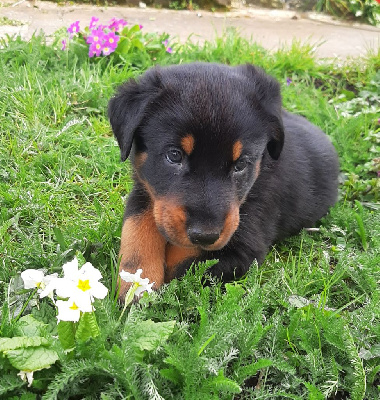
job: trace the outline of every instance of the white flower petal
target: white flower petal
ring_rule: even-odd
[[[120,276],[124,281],[129,282],[135,283],[136,282],[140,282],[142,278],[141,277],[142,269],[138,269],[135,274],[133,274],[123,270],[119,273]]]
[[[58,309],[58,313],[57,317],[58,321],[69,321],[78,322],[80,317],[80,310],[79,308],[73,300],[69,299],[68,301],[58,300],[57,299],[56,305]]]
[[[20,274],[24,282],[24,287],[25,289],[29,289],[39,287],[39,286],[43,281],[44,277],[44,273],[40,270],[29,269],[24,271]]]
[[[91,263],[87,262],[82,267],[79,272],[80,272],[81,275],[86,276],[86,279],[89,279],[97,281],[101,279],[103,277],[102,276],[99,270],[94,267]]]
[[[135,292],[135,296],[141,296],[139,295],[145,291],[147,291],[149,293],[151,293],[153,291],[152,286],[154,285],[154,281],[153,283],[144,285],[138,287]]]
[[[50,298],[50,294],[56,289],[56,280],[58,280],[61,278],[57,278],[50,280],[50,282],[46,285],[44,289],[39,292],[40,298],[45,298],[43,297],[49,296]]]
[[[72,296],[70,298],[77,306],[82,312],[92,312],[93,310],[92,304],[93,300],[92,297],[89,292],[84,292],[80,290],[76,290]]]
[[[108,291],[107,287],[100,282],[92,282],[91,285],[91,291],[90,289],[91,296],[96,297],[94,298],[102,299],[107,295]]]
[[[50,283],[53,279],[57,279],[58,278],[58,274],[56,273],[52,273],[54,274],[47,275],[45,276],[43,281],[45,284],[46,285]]]
[[[56,293],[58,297],[66,298],[71,297],[74,292],[76,288],[76,282],[66,278],[58,278],[58,279],[54,281]]]
[[[77,279],[78,271],[78,260],[75,256],[74,259],[71,261],[64,264],[62,268],[64,272],[64,277],[67,279],[75,280]]]
[[[33,372],[35,371],[21,371],[16,375],[20,376],[20,377],[24,382],[28,381],[28,386],[29,388],[32,384],[33,380]]]
[[[119,274],[121,279],[125,280],[126,282],[130,282],[138,285],[137,289],[135,291],[135,296],[140,296],[141,292],[148,291],[148,294],[149,293],[153,291],[152,287],[154,283],[149,283],[149,279],[147,278],[141,278],[142,270],[143,269],[138,269],[135,274],[132,274],[126,271],[121,271]]]

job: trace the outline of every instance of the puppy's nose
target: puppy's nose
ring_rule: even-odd
[[[217,232],[204,231],[196,227],[192,227],[194,228],[189,228],[187,232],[190,240],[193,244],[203,246],[211,245],[215,243],[219,238],[220,234],[221,233]]]

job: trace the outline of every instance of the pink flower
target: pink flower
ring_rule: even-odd
[[[67,45],[67,41],[65,39],[60,43],[62,43],[62,47],[61,50],[64,51],[66,49]]]
[[[163,41],[162,44],[164,44],[166,52],[170,53],[170,55],[173,51],[172,48],[168,46],[169,41],[167,40]]]
[[[124,19],[120,19],[112,18],[108,27],[111,31],[116,32],[117,32],[123,29],[123,27],[127,25],[128,23]]]
[[[113,32],[109,32],[108,34],[104,35],[104,46],[110,47],[113,51],[116,49],[118,41],[120,39],[118,35],[114,35],[116,34]],[[104,55],[104,50],[103,53]]]
[[[141,31],[143,27],[144,26],[140,24],[139,27],[139,28]]]
[[[75,21],[77,22],[72,23],[67,30],[68,33],[70,33],[70,37],[74,36],[74,35],[80,31],[80,27],[79,25],[80,21]]]
[[[105,45],[102,50],[102,52],[104,56],[108,56],[110,54],[115,51],[115,48],[113,48],[109,46]]]
[[[91,30],[95,28],[96,28],[96,24],[99,20],[100,19],[96,17],[92,17],[89,25],[89,29]]]
[[[101,52],[102,52],[103,48],[102,44],[98,42],[93,42],[95,43],[91,43],[89,49],[89,56],[91,59],[94,55],[99,56],[100,56]]]
[[[88,37],[86,41],[89,44],[98,43],[102,43],[103,40],[105,36],[103,30],[98,28],[91,31],[91,33]]]

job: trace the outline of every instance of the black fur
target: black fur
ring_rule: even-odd
[[[135,187],[128,200],[125,218],[140,214],[152,207],[157,199],[176,199],[186,213],[185,229],[189,236],[201,238],[193,241],[200,254],[184,260],[176,266],[174,276],[182,276],[194,260],[219,259],[212,272],[228,280],[243,275],[255,259],[261,264],[273,243],[306,227],[310,227],[323,216],[336,201],[337,193],[338,159],[331,142],[321,130],[302,117],[289,113],[282,109],[279,83],[260,69],[251,65],[232,67],[217,64],[196,63],[185,65],[151,69],[136,81],[132,80],[121,86],[109,104],[109,118],[120,147],[122,161],[131,154],[135,166]],[[240,221],[236,230],[225,245],[219,249],[212,249],[206,241],[221,233],[231,204],[239,204]],[[181,139],[189,135],[194,138],[194,149],[188,156],[181,147]],[[167,154],[174,149],[181,152],[183,158],[179,164],[168,161]],[[232,148],[237,141],[242,143],[242,153],[238,160],[232,160]],[[182,246],[160,225],[160,232],[167,242]],[[147,157],[139,166],[134,159],[143,154]],[[128,259],[121,268],[129,269]]]

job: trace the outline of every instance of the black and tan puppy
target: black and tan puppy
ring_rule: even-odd
[[[302,117],[291,114],[282,109],[279,83],[258,68],[250,65],[234,67],[215,64],[195,63],[186,65],[151,69],[136,81],[132,80],[121,86],[109,104],[109,118],[124,161],[131,153],[135,184],[127,203],[121,237],[121,269],[134,272],[140,267],[143,271],[142,276],[154,281],[156,288],[175,277],[181,276],[194,261],[218,259],[211,272],[227,281],[245,274],[255,259],[261,264],[273,242],[313,224],[325,214],[337,198],[338,159],[332,144],[322,131]],[[124,295],[129,286],[122,281],[120,295]]]

